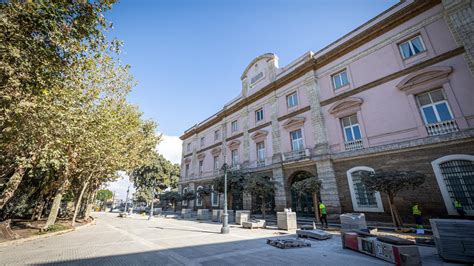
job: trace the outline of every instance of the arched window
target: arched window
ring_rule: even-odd
[[[186,188],[183,188],[182,193],[182,195],[186,195],[184,194],[188,191],[188,187],[184,187]],[[182,206],[186,206],[188,205],[188,201],[187,200],[183,200],[182,202]]]
[[[196,190],[196,201],[196,206],[202,206],[202,197],[201,197],[199,192],[197,192],[198,191],[203,188],[202,186],[198,186]]]
[[[474,155],[469,155],[458,154],[456,155],[448,155],[435,160],[431,163],[439,186],[449,215],[459,215],[454,207],[454,202],[456,199],[461,202],[464,210],[468,215],[474,215]]]
[[[364,172],[374,172],[373,168],[362,166],[352,168],[346,172],[353,206],[354,211],[367,212],[384,212],[383,205],[381,199],[380,193],[378,192],[369,191],[362,182],[361,174]]]
[[[218,196],[219,196],[217,191],[215,191],[213,186],[212,185],[211,201],[212,207],[217,207],[218,205]]]

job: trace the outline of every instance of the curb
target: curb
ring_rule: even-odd
[[[64,234],[84,228],[96,224],[96,220],[92,217],[92,221],[84,225],[74,228],[64,230],[56,232],[41,235],[37,235],[25,238],[22,238],[5,242],[0,243],[0,248],[5,247],[17,245],[22,243],[31,241],[55,236]]]

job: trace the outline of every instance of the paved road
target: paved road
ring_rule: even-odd
[[[96,225],[91,226],[62,235],[30,241],[19,245],[0,248],[0,265],[22,265],[26,264],[55,265],[187,265],[392,265],[380,260],[353,251],[341,249],[340,239],[337,235],[333,239],[320,242],[312,242],[314,247],[283,250],[265,244],[267,237],[283,237],[275,230],[248,230],[235,227],[228,236],[219,234],[220,228],[219,224],[159,218],[149,221],[144,217],[138,217],[123,219],[117,218],[115,214],[97,213],[96,218]],[[423,251],[425,263],[442,265],[441,261],[434,256],[435,250],[431,248],[427,248]]]

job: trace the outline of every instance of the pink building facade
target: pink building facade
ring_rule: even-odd
[[[181,137],[183,141],[182,171],[180,181],[180,191],[198,190],[199,186],[211,186],[214,178],[222,174],[219,170],[225,161],[235,170],[267,176],[276,182],[274,201],[268,209],[275,210],[291,207],[300,215],[312,215],[314,207],[311,199],[297,198],[291,188],[293,182],[314,176],[323,182],[320,197],[332,215],[347,212],[363,212],[371,219],[385,220],[391,217],[386,197],[377,192],[369,192],[360,181],[362,171],[405,170],[421,172],[427,175],[425,183],[418,189],[404,191],[395,199],[402,216],[409,217],[412,203],[418,201],[427,216],[458,215],[452,204],[455,198],[461,200],[468,215],[474,215],[474,75],[472,28],[473,17],[471,1],[403,1],[318,52],[308,52],[284,67],[279,67],[277,55],[265,54],[254,59],[243,72],[241,94],[228,103],[216,114],[186,131]],[[207,200],[199,199],[183,202],[183,207],[196,208],[221,208],[222,196],[213,192]],[[231,209],[253,209],[258,201],[249,194],[235,195]]]

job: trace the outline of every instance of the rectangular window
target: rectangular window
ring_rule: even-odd
[[[300,151],[304,149],[302,133],[301,129],[300,129],[290,132],[291,145],[292,151]]]
[[[263,79],[263,72],[259,72],[259,73],[251,78],[251,84],[253,84],[260,80],[262,77]]]
[[[238,151],[239,150],[235,149],[231,151],[232,166],[237,166],[239,164]]]
[[[199,173],[202,174],[203,172],[203,160],[200,160],[199,163]]]
[[[219,165],[220,167],[219,162],[219,156],[214,156],[214,170],[217,171],[219,170]]]
[[[191,143],[188,143],[187,146],[187,152],[190,152],[191,150]]]
[[[420,35],[415,37],[407,41],[400,44],[399,43],[399,48],[403,59],[406,59],[420,53],[425,51],[426,49]]]
[[[433,124],[438,123],[443,121],[452,120],[453,118],[449,105],[445,96],[442,90],[440,89],[432,91],[422,94],[416,96],[424,120],[426,124]]]
[[[213,207],[217,207],[218,205],[218,195],[219,197],[217,190],[216,192],[212,186],[211,202]]]
[[[185,167],[185,177],[187,178],[189,174],[189,164],[186,164]]]
[[[214,130],[214,137],[215,141],[219,140],[220,138],[220,130],[216,130],[215,132]]]
[[[231,125],[231,132],[237,132],[238,130],[238,121],[236,120],[232,122]]]
[[[298,105],[298,102],[297,93],[295,92],[291,94],[286,97],[287,101],[287,107],[289,108],[294,107]]]
[[[257,161],[261,163],[261,162],[265,162],[265,156],[266,158],[265,151],[265,146],[264,142],[259,142],[256,144],[257,152]]]
[[[200,141],[200,145],[202,148],[205,144],[205,137],[201,137]]]
[[[343,71],[338,73],[332,76],[332,80],[334,88],[334,89],[338,89],[345,86],[349,84],[349,82],[347,76],[347,71],[345,70]]]
[[[361,134],[360,127],[358,123],[357,116],[356,114],[350,116],[342,118],[341,121],[344,133],[345,141],[348,142],[361,139]]]
[[[255,112],[255,118],[256,122],[261,121],[262,121],[264,117],[263,108],[261,108],[256,111]]]

